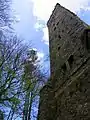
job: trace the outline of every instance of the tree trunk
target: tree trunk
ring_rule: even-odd
[[[13,119],[14,111],[13,109],[10,120],[12,120]]]
[[[3,112],[0,110],[0,120],[4,120]]]
[[[7,120],[9,120],[11,113],[11,109],[7,118]]]
[[[33,98],[32,99],[33,95],[31,91],[31,95],[29,105],[29,111],[28,116],[28,120],[31,120],[31,110],[32,106]]]
[[[26,93],[26,96],[24,105],[23,116],[23,120],[28,120],[28,113],[29,105],[29,101],[30,93]]]

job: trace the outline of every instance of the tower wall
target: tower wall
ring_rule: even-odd
[[[79,50],[79,52],[82,52],[82,50],[84,55],[84,49],[81,47],[83,47],[81,43],[81,37],[80,39],[82,32],[83,34],[84,29],[85,29],[89,26],[82,21],[73,13],[61,6],[62,5],[57,4],[47,24],[48,25],[49,35],[49,40],[50,56],[51,70],[51,74],[56,72],[54,71],[56,70],[62,66],[65,62],[66,61],[69,59],[70,55],[75,53],[75,52]]]
[[[49,35],[49,39],[50,59],[51,77],[50,84],[52,85],[52,89],[49,90],[51,91],[43,90],[48,94],[46,98],[41,90],[41,92],[42,96],[40,97],[47,100],[46,104],[48,107],[50,103],[51,106],[49,110],[47,106],[43,114],[41,110],[40,111],[39,117],[40,116],[46,115],[48,113],[48,115],[45,119],[38,119],[41,120],[89,120],[90,118],[90,30],[88,25],[78,18],[75,14],[63,7],[59,4],[58,3],[55,7],[54,11],[53,11],[47,24],[48,25]],[[40,110],[46,107],[42,107],[45,103],[43,101],[41,106],[40,104]],[[54,116],[52,117],[51,113],[54,113]],[[52,97],[51,93],[53,93]],[[47,113],[47,108],[48,110],[48,112]]]

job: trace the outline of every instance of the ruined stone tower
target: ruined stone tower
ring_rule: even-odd
[[[41,91],[41,96],[39,110],[38,120],[89,120],[90,118],[90,31],[89,26],[77,17],[76,15],[60,5],[61,4],[56,4],[55,8],[53,11],[47,24],[49,32],[49,41],[50,55],[50,59],[51,77],[47,84],[45,85]]]

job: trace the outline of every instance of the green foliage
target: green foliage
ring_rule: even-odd
[[[15,97],[13,97],[13,99],[12,97],[10,101],[13,102],[11,103],[15,105],[15,108],[19,103],[20,105],[20,99]]]

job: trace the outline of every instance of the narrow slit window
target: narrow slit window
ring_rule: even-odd
[[[64,30],[61,31],[64,32]]]
[[[58,38],[61,39],[61,37],[62,36],[58,35]]]
[[[90,49],[90,30],[87,30],[86,35],[86,48],[89,49]]]
[[[74,61],[73,55],[71,55],[69,59],[68,58],[68,62],[71,69]]]
[[[66,72],[66,68],[67,70],[66,65],[64,62],[64,65],[61,67],[64,72]]]
[[[81,38],[82,43],[87,50],[90,50],[90,29],[86,29],[86,31],[85,29],[82,35]]]
[[[56,25],[60,24],[59,23],[58,21]]]
[[[58,46],[58,52],[60,50],[60,46]]]
[[[56,29],[56,27],[54,27],[54,32]]]

